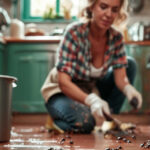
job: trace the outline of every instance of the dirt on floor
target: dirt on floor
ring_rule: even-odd
[[[54,132],[48,132],[48,130],[46,130],[44,125],[46,120],[47,114],[13,114],[13,119],[11,133],[11,137],[9,142],[1,142],[0,145],[0,150],[38,150],[36,149],[43,150],[120,150],[118,149],[127,150],[137,150],[150,149],[150,119],[149,114],[130,114],[114,115],[115,117],[123,122],[131,122],[137,124],[136,129],[132,132],[128,134],[119,132],[115,132],[107,134],[102,133],[98,130],[94,130],[91,134],[75,134],[71,133],[57,134]]]

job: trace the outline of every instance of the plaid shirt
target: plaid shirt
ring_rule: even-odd
[[[59,71],[64,72],[70,75],[73,79],[89,81],[90,79],[90,65],[92,58],[90,51],[91,44],[88,38],[89,30],[89,23],[78,22],[76,23],[70,24],[67,28],[65,32],[63,40],[62,40],[58,49],[58,57],[57,61],[56,66]],[[107,41],[106,50],[104,56],[104,63],[102,67],[102,73],[100,77],[102,77],[107,73],[108,69],[112,66],[114,69],[124,67],[128,64],[127,63],[125,52],[123,46],[123,38],[121,34],[114,29],[110,28],[107,33],[108,39],[107,37]]]

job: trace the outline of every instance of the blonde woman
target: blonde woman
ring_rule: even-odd
[[[142,104],[142,100],[141,95],[132,85],[136,72],[136,63],[130,58],[126,57],[123,44],[123,38],[120,32],[113,28],[112,25],[118,21],[122,20],[126,17],[122,10],[123,10],[125,0],[88,0],[89,4],[85,11],[84,15],[87,17],[86,21],[81,21],[70,24],[67,28],[63,39],[60,44],[58,54],[59,54],[56,66],[49,74],[41,90],[43,96],[46,101],[46,107],[54,123],[54,126],[63,131],[70,131],[82,133],[90,133],[93,129],[95,125],[95,120],[103,118],[103,111],[108,114],[113,113],[119,113],[121,107],[126,96],[129,102],[136,96],[138,103],[137,108],[139,109]]]

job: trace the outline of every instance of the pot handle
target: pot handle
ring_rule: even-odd
[[[17,85],[14,81],[12,84],[13,89],[14,88],[18,86]]]

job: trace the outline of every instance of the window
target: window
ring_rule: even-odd
[[[77,19],[80,15],[80,13],[83,7],[87,4],[86,1],[88,0],[22,0],[21,3],[21,16],[23,21],[33,21],[37,22],[46,21],[65,21]]]

